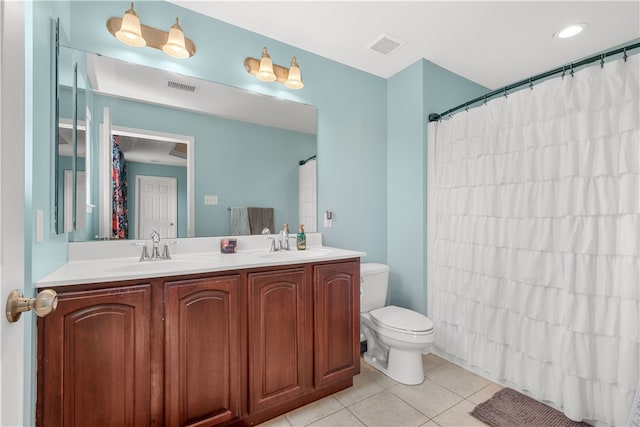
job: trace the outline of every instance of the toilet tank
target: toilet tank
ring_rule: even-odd
[[[361,284],[360,291],[361,295],[360,302],[360,312],[367,312],[379,308],[384,307],[386,302],[389,272],[389,268],[386,264],[372,263],[362,263],[360,267]]]

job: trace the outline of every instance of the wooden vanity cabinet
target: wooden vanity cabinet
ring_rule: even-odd
[[[150,284],[141,284],[97,290],[59,292],[57,309],[49,315],[38,322],[39,348],[38,393],[37,424],[41,426],[128,426],[149,425],[150,415]]]
[[[239,275],[217,277],[180,281],[167,281],[164,286],[165,330],[165,426],[196,426],[213,425],[239,418],[241,414],[241,329],[242,321],[240,279]]]
[[[58,309],[46,317],[38,319],[38,387],[36,425],[41,426],[97,425],[102,426],[177,426],[254,425],[348,387],[359,370],[359,259],[267,267],[221,272],[54,288],[58,293]]]
[[[253,413],[291,400],[301,396],[306,392],[305,370],[311,354],[307,354],[304,343],[310,337],[305,318],[307,298],[305,268],[255,273],[248,274],[248,321],[249,339],[248,343],[249,357],[249,393],[250,399],[249,412]]]
[[[314,266],[313,296],[314,304],[314,347],[315,351],[314,366],[314,378],[316,387],[322,387],[350,378],[359,373],[360,351],[360,309],[359,263],[335,263]]]

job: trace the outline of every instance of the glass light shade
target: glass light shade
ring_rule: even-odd
[[[301,77],[300,69],[297,63],[295,55],[292,59],[288,74],[288,77],[284,84],[287,87],[291,89],[300,89],[304,87]]]
[[[141,33],[140,21],[136,13],[133,8],[133,3],[131,3],[131,8],[125,12],[124,16],[123,16],[120,30],[116,32],[115,36],[122,42],[128,45],[136,47],[142,47],[146,46],[146,42]]]
[[[275,81],[277,77],[276,76],[273,70],[273,66],[272,61],[265,46],[262,50],[262,56],[260,62],[259,69],[256,75],[256,78],[262,81],[269,82]]]
[[[184,59],[190,56],[185,46],[185,42],[184,33],[180,25],[179,26],[178,18],[176,18],[176,22],[171,28],[169,32],[166,44],[161,48],[165,53],[173,57]]]

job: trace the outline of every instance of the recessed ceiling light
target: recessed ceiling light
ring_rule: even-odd
[[[587,28],[587,24],[580,23],[578,24],[574,24],[567,27],[555,33],[554,36],[556,38],[569,38],[577,35],[582,32]]]

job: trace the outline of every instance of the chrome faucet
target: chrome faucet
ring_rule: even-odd
[[[284,224],[284,228],[280,231],[279,236],[279,246],[280,250],[284,250],[289,251],[290,249],[289,239],[296,239],[297,237],[294,233],[292,236],[289,232],[289,229],[288,224]]]
[[[269,236],[265,237],[265,240],[270,240],[270,247],[269,252],[274,252],[278,251],[278,247],[276,245],[276,237],[272,236]]]
[[[155,229],[153,229],[151,233],[150,237],[152,240],[152,249],[151,258],[154,259],[158,259],[160,258],[159,247],[160,240],[160,236],[159,232]]]
[[[141,255],[139,261],[167,260],[172,258],[169,249],[169,244],[178,244],[177,241],[166,242],[165,241],[162,256],[159,251],[160,239],[160,235],[157,230],[153,229],[150,235],[152,242],[151,256],[149,254],[149,250],[148,245],[142,242],[135,242],[131,244],[134,246],[141,246],[142,250]]]

